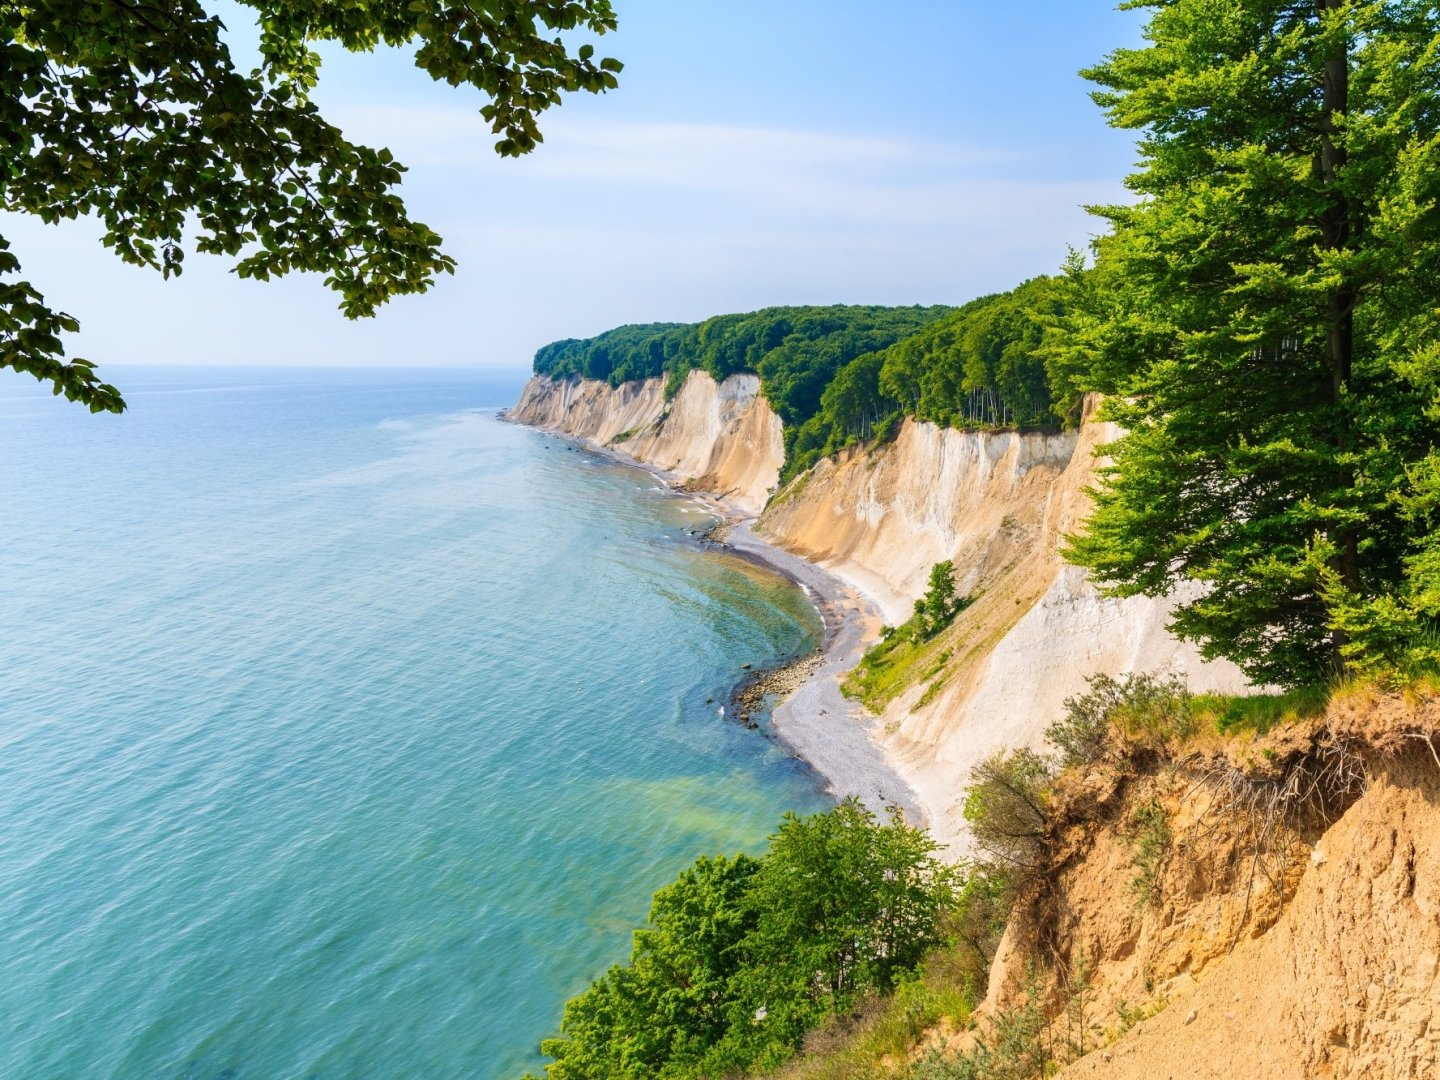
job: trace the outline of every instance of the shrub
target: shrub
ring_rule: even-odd
[[[1050,1036],[1049,1023],[1040,1005],[1043,995],[1041,980],[1033,967],[1027,973],[1026,990],[1022,1004],[999,1011],[991,1019],[986,1030],[977,1034],[971,1050],[951,1058],[941,1050],[933,1050],[911,1070],[910,1080],[1041,1080],[1050,1075],[1056,1063]]]
[[[1138,673],[1116,678],[1103,673],[1090,678],[1088,693],[1065,700],[1065,716],[1046,729],[1046,738],[1058,751],[1062,767],[1083,766],[1110,756],[1115,740],[1157,748],[1177,740],[1183,742],[1200,730],[1193,699],[1182,680],[1172,674]]]
[[[1134,847],[1132,864],[1138,870],[1131,882],[1131,889],[1142,903],[1151,906],[1158,905],[1161,898],[1161,884],[1164,863],[1169,850],[1172,837],[1167,814],[1158,800],[1152,799],[1133,810],[1126,833]]]
[[[1047,827],[1046,807],[1054,770],[1051,759],[1027,749],[995,752],[973,769],[963,812],[977,846],[1009,867],[1024,871],[1037,869],[1042,865]]]
[[[787,815],[764,858],[702,859],[654,897],[649,927],[636,932],[630,965],[613,968],[565,1006],[560,1037],[544,1041],[541,1051],[557,1059],[548,1068],[550,1080],[617,1080],[714,1076],[778,1065],[791,1055],[806,1033],[829,1016],[845,1011],[865,994],[889,990],[941,942],[943,919],[954,901],[954,871],[934,858],[934,841],[896,816],[884,823],[853,800],[807,819]]]

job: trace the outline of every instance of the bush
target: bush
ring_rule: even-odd
[[[905,1060],[927,1031],[943,1018],[957,1024],[963,1023],[986,991],[990,965],[1008,915],[1009,894],[1005,873],[994,864],[970,863],[960,868],[962,884],[941,929],[946,941],[927,956],[913,974],[901,975],[892,994],[862,997],[853,1009],[832,1015],[804,1038],[802,1054],[777,1073],[764,1074],[772,1080],[869,1080],[894,1075],[894,1062]]]
[[[981,984],[985,980],[1008,921],[1013,899],[1012,876],[1005,866],[997,862],[977,861],[965,866],[963,886],[958,891],[952,923],[957,948],[966,954],[965,960]],[[976,985],[977,997],[984,987]]]
[[[1131,888],[1143,905],[1156,906],[1160,901],[1164,862],[1169,851],[1172,837],[1167,814],[1157,799],[1151,799],[1133,811],[1126,830],[1127,836],[1135,848],[1131,861],[1137,872],[1131,883]]]
[[[932,637],[951,622],[958,613],[970,602],[970,598],[958,596],[953,561],[945,560],[934,565],[930,573],[927,593],[922,601],[917,601],[916,612],[922,621],[924,636]]]
[[[888,991],[941,942],[943,917],[954,904],[954,872],[934,859],[935,845],[928,835],[895,817],[883,824],[856,802],[849,801],[828,812],[804,818],[787,815],[764,858],[702,859],[654,897],[649,927],[637,932],[629,966],[616,966],[566,1005],[559,1037],[544,1041],[541,1051],[557,1059],[548,1068],[550,1080],[620,1080],[721,1075],[777,1065],[790,1056],[808,1031],[868,993]]]
[[[942,1050],[934,1050],[915,1066],[910,1073],[911,1080],[1040,1080],[1051,1075],[1056,1064],[1048,1020],[1039,1004],[1043,996],[1041,980],[1032,968],[1028,973],[1024,1001],[1015,1007],[996,1012],[985,1031],[977,1033],[973,1047],[969,1051],[954,1057],[947,1057]]]
[[[1054,772],[1052,759],[1027,749],[995,752],[973,769],[963,812],[977,846],[1009,868],[1027,872],[1037,869],[1043,864],[1045,840],[1048,834],[1046,808]]]
[[[1198,716],[1185,684],[1175,675],[1156,673],[1137,673],[1117,679],[1104,673],[1090,678],[1088,693],[1065,700],[1065,716],[1046,729],[1046,739],[1058,750],[1061,767],[1082,766],[1104,759],[1115,750],[1114,739],[1155,747],[1190,738],[1199,730]]]

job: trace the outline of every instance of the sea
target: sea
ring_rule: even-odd
[[[12,1080],[404,1080],[517,1077],[544,1066],[537,1045],[558,1027],[564,1001],[627,955],[652,893],[700,855],[761,850],[785,812],[810,813],[828,804],[815,776],[765,736],[720,713],[745,664],[768,665],[815,647],[822,627],[806,595],[786,580],[698,541],[711,517],[646,474],[496,417],[520,395],[524,370],[105,368],[130,403],[124,415],[92,415],[22,375],[0,370],[0,1076]]]

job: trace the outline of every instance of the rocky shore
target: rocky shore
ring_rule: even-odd
[[[641,470],[661,481],[677,497],[694,499],[716,516],[716,523],[697,535],[702,542],[763,566],[792,580],[806,592],[824,622],[824,639],[819,651],[775,667],[756,671],[740,681],[732,695],[732,715],[758,727],[750,714],[761,712],[767,699],[781,698],[771,713],[770,731],[783,745],[815,770],[835,798],[857,797],[870,810],[882,815],[895,806],[914,824],[929,824],[914,791],[890,763],[873,736],[875,719],[841,693],[840,684],[878,634],[883,621],[875,601],[814,563],[774,545],[752,531],[754,518],[723,497],[688,486],[687,479],[637,460],[619,450],[548,428],[539,428],[612,462]],[[502,412],[500,419],[519,423]]]

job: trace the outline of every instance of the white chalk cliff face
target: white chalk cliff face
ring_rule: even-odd
[[[964,845],[961,807],[970,768],[996,748],[1042,744],[1044,728],[1060,715],[1065,697],[1084,692],[1089,676],[1173,668],[1199,691],[1241,692],[1248,684],[1229,663],[1208,663],[1165,631],[1171,603],[1162,599],[1103,599],[1081,571],[1060,558],[1064,535],[1078,528],[1090,506],[1084,489],[1095,480],[1096,449],[1116,436],[1112,427],[1087,419],[1078,433],[962,432],[907,420],[893,444],[852,449],[819,464],[779,493],[761,514],[755,529],[778,545],[816,561],[872,598],[890,623],[902,622],[925,589],[934,562],[953,560],[961,593],[976,597],[940,641],[949,654],[940,668],[894,697],[884,712],[881,739],[890,757],[916,791],[941,842]],[[633,431],[617,448],[730,498],[748,514],[764,508],[783,461],[781,425],[761,396],[754,376],[735,376],[719,385],[696,371],[666,410],[659,379],[613,389],[602,383],[532,380],[512,418],[606,443]]]
[[[706,372],[694,371],[672,401],[666,403],[660,378],[628,383],[615,388],[598,381],[554,381],[538,376],[531,379],[509,417],[523,423],[558,431],[619,450],[638,461],[674,473],[684,484],[722,496],[746,514],[758,514],[776,485],[784,454],[780,421],[759,394],[759,379],[753,375],[734,375],[717,384]]]
[[[1084,489],[1095,481],[1096,450],[1118,434],[1113,428],[1087,418],[1078,433],[962,432],[907,420],[894,444],[845,454],[821,464],[778,496],[759,522],[765,536],[808,555],[876,598],[890,623],[902,622],[925,589],[934,562],[952,559],[961,593],[976,597],[938,642],[950,654],[938,671],[902,691],[884,710],[881,739],[890,757],[918,794],[938,840],[964,847],[963,796],[971,768],[997,748],[1043,747],[1043,730],[1062,713],[1065,698],[1085,691],[1089,676],[1171,669],[1198,691],[1243,692],[1248,682],[1231,663],[1206,663],[1192,646],[1179,642],[1165,629],[1173,601],[1143,598],[1103,599],[1081,569],[1068,565],[1059,554],[1066,534],[1079,528],[1090,506]]]

